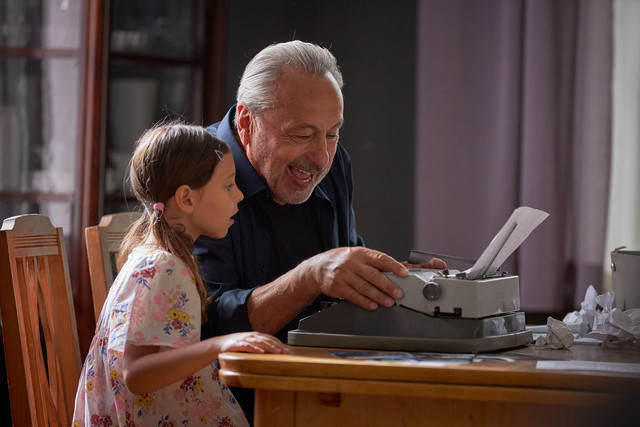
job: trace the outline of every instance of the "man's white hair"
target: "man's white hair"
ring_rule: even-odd
[[[343,86],[343,79],[335,58],[328,49],[311,43],[296,40],[271,45],[259,52],[247,65],[240,82],[237,93],[237,103],[245,105],[255,115],[259,115],[266,110],[274,108],[276,99],[275,86],[284,69],[289,68],[298,69],[310,75],[321,76],[332,76],[341,90]]]

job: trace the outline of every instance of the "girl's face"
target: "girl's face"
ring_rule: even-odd
[[[203,235],[214,238],[222,238],[226,236],[229,228],[233,223],[232,217],[238,212],[237,204],[243,199],[243,195],[235,183],[235,166],[232,153],[228,151],[222,161],[218,163],[210,180],[205,186],[195,191],[197,195],[197,205],[191,216],[191,225],[190,230],[194,238]]]

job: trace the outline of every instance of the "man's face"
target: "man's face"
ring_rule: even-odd
[[[254,116],[249,143],[245,145],[247,156],[256,170],[269,186],[277,203],[284,204],[300,204],[307,200],[315,187],[329,171],[336,151],[339,135],[339,130],[343,122],[343,102],[341,92],[333,78],[308,75],[296,70],[286,69],[277,85],[276,107],[266,111],[258,117]]]

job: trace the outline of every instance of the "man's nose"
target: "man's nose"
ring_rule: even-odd
[[[312,147],[307,157],[319,168],[324,169],[328,164],[330,160],[329,147],[329,143],[326,134],[319,133],[314,139]]]

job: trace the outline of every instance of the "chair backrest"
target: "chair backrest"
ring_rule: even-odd
[[[140,212],[124,212],[103,216],[97,226],[90,226],[85,229],[85,237],[90,275],[95,318],[97,322],[109,289],[122,265],[117,264],[116,257],[125,234],[128,229],[140,216]]]
[[[0,233],[0,307],[12,420],[15,426],[45,426],[71,425],[76,391],[82,363],[79,346],[68,264],[62,229],[53,227],[48,217],[36,214],[14,216],[4,220]]]

